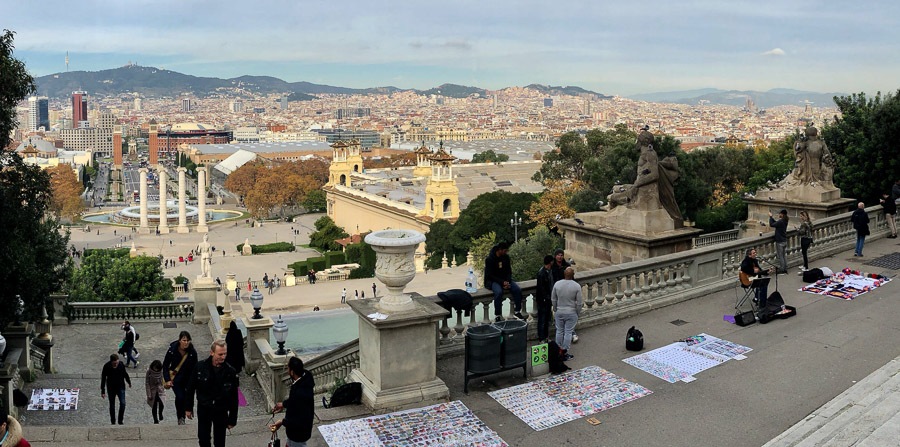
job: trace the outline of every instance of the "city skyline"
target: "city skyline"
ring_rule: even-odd
[[[825,92],[889,92],[897,88],[890,82],[900,76],[900,62],[882,56],[899,53],[900,35],[892,20],[900,6],[887,1],[849,10],[844,5],[819,2],[720,4],[711,1],[671,5],[665,2],[645,2],[640,5],[578,3],[566,5],[461,2],[453,6],[391,1],[390,5],[347,2],[338,16],[325,2],[273,2],[258,10],[227,2],[132,2],[126,5],[95,1],[76,9],[54,0],[42,5],[26,4],[11,11],[8,23],[29,23],[16,29],[16,53],[35,77],[65,71],[65,52],[69,52],[69,70],[98,71],[132,62],[203,76],[227,78],[247,74],[357,88],[384,86],[425,89],[449,82],[491,89],[530,84],[575,85],[605,94],[623,95],[702,88],[761,90],[784,88]]]

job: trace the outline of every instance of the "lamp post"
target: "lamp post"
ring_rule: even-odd
[[[3,363],[4,355],[7,345],[7,342],[5,338],[0,333],[0,367],[3,367]]]
[[[259,319],[264,318],[260,315],[260,311],[263,301],[263,295],[259,292],[258,288],[254,287],[254,289],[250,297],[251,304],[255,312],[251,319]]]
[[[284,322],[280,314],[277,320],[272,329],[274,336],[279,348],[276,352],[276,355],[286,355],[287,353],[284,348],[284,346],[289,330],[287,326]]]
[[[513,241],[517,242],[517,232],[518,226],[522,225],[522,218],[518,216],[517,210],[515,213],[514,211],[514,216],[515,217],[510,220],[510,224],[514,229],[515,240]]]

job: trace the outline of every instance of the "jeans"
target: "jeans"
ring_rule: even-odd
[[[858,256],[862,256],[862,252],[866,236],[858,233],[855,251]]]
[[[163,415],[164,405],[160,398],[161,397],[157,394],[154,398],[152,406],[152,412],[154,423],[158,423],[158,421],[163,419]]]
[[[227,411],[210,406],[197,406],[198,434],[198,442],[200,447],[211,447],[210,440],[210,432],[211,428],[213,441],[215,447],[225,447],[227,420],[228,415]]]
[[[504,289],[502,284],[494,282],[490,285],[494,295],[494,310],[495,316],[502,316],[503,296]],[[517,283],[511,280],[509,289],[512,293],[514,304],[514,310],[516,313],[520,312],[522,299],[521,290]]]
[[[118,398],[119,402],[118,421],[119,425],[123,423],[124,414],[126,405],[125,398],[125,388],[119,390],[115,393],[110,393],[107,395],[109,402],[109,411],[111,423],[116,424],[115,400]]]
[[[186,409],[185,402],[186,392],[184,387],[182,383],[180,383],[182,379],[176,376],[177,378],[173,380],[173,384],[172,388],[175,398],[176,419],[181,420],[185,418],[185,413]]]
[[[288,447],[306,447],[308,443],[304,442],[293,441],[289,439],[286,439],[285,446]]]
[[[135,367],[137,366],[138,362],[133,356],[133,351],[134,353],[135,349],[133,346],[126,350],[126,355],[127,357],[125,365],[126,369],[128,367],[130,363],[134,363]]]
[[[563,313],[557,312],[555,316],[556,334],[555,341],[563,351],[568,351],[570,346],[575,326],[578,320],[578,315],[575,313]]]
[[[812,238],[804,237],[801,240],[801,248],[803,259],[803,265],[804,269],[808,269],[808,249],[812,243]]]
[[[783,272],[787,272],[787,264],[785,252],[786,248],[786,242],[775,242],[776,250],[776,255],[778,260],[779,266],[778,268]]]
[[[549,332],[549,326],[550,320],[552,316],[552,306],[550,305],[543,306],[539,305],[537,308],[537,329],[538,339],[541,340],[548,338]]]

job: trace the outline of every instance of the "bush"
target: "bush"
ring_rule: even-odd
[[[326,261],[327,269],[335,265],[346,264],[346,258],[344,253],[340,251],[331,251],[324,254]]]
[[[279,242],[275,243],[265,244],[260,245],[250,244],[254,255],[257,254],[281,252],[293,252],[296,248],[291,242]],[[244,243],[237,245],[237,252],[241,253]]]
[[[173,283],[176,285],[183,285],[188,279],[184,276],[180,274],[173,279]]]
[[[307,263],[305,259],[304,261],[299,261],[288,265],[288,268],[293,269],[295,276],[302,276],[307,275],[309,268]]]
[[[90,254],[98,252],[103,252],[108,253],[111,258],[117,258],[128,257],[130,254],[130,248],[123,248],[113,249],[85,249],[82,256],[83,258],[87,258]]]
[[[366,266],[362,266],[351,271],[349,275],[349,279],[370,278],[374,276],[374,267]]]
[[[306,262],[310,268],[317,272],[327,269],[327,262],[325,257],[313,257],[307,259]]]

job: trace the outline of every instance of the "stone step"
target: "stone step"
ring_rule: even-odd
[[[900,367],[900,358],[896,358],[871,374],[769,442],[764,446],[833,446],[854,445],[881,429],[888,422],[895,419],[900,408]]]

